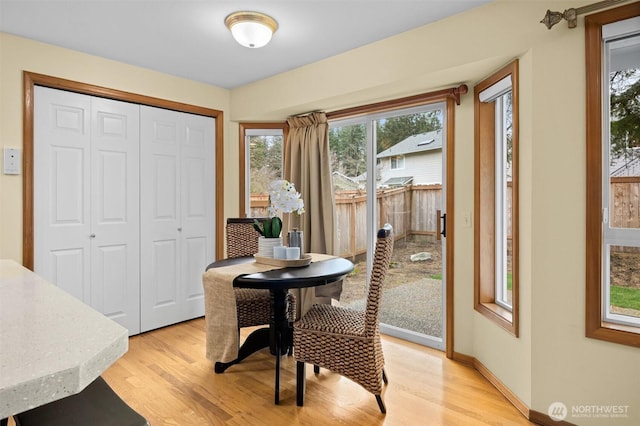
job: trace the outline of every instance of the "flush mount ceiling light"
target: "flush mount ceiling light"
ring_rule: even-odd
[[[278,28],[277,22],[269,16],[258,12],[242,11],[230,14],[225,19],[225,25],[228,27],[236,41],[243,46],[251,48],[259,48],[264,46],[270,41],[273,34]]]

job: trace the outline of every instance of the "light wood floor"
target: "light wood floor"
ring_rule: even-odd
[[[333,424],[368,425],[531,425],[491,384],[472,368],[447,359],[441,352],[383,335],[383,346],[389,383],[383,392],[388,414],[380,413],[374,396],[349,380],[323,369],[319,376],[314,376],[312,366],[307,365],[307,389],[304,407],[297,407],[295,400],[295,361],[293,357],[283,357],[280,406],[273,405],[274,358],[264,349],[222,374],[213,374],[213,364],[205,358],[204,319],[198,319],[132,337],[128,353],[102,375],[115,391],[154,426],[165,425],[187,426],[214,425],[318,425]]]

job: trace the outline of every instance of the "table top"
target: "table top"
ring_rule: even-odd
[[[337,257],[317,262],[312,262],[310,265],[302,267],[290,267],[282,268],[274,267],[274,269],[268,271],[239,276],[234,279],[234,287],[265,289],[284,289],[312,287],[331,283],[339,280],[345,277],[354,267],[353,263],[346,259]],[[256,260],[252,257],[243,257],[239,258],[225,259],[210,264],[207,269],[238,264],[252,262]]]
[[[274,289],[283,289],[311,287],[331,283],[343,278],[354,269],[353,263],[348,260],[341,258],[334,258],[322,261],[314,262],[309,265],[304,267],[288,268],[281,268],[263,272],[239,276],[234,281],[234,286],[239,287]]]
[[[14,261],[0,259],[0,383],[0,419],[10,416],[81,391],[128,350],[128,330]]]

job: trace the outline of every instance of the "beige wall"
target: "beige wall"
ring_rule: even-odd
[[[112,61],[2,33],[0,33],[0,147],[22,147],[22,71],[28,71],[153,97],[220,110],[228,117],[230,91],[227,90]],[[9,258],[22,262],[22,176],[0,175],[0,258]],[[228,125],[228,120],[224,124],[225,144]]]
[[[617,419],[611,424],[630,425],[640,423],[640,353],[638,349],[584,338],[585,262],[585,117],[584,25],[582,16],[577,29],[569,29],[564,21],[549,31],[540,22],[547,9],[559,11],[591,2],[558,2],[506,0],[497,2],[455,17],[307,66],[232,91],[231,120],[282,120],[288,115],[314,110],[332,110],[439,89],[466,83],[471,91],[456,109],[455,184],[455,218],[473,210],[473,85],[516,57],[520,62],[520,144],[521,150],[520,251],[521,321],[519,338],[515,338],[473,311],[473,228],[465,228],[457,220],[455,246],[455,351],[475,357],[530,408],[546,415],[550,402],[563,402],[567,407],[589,405],[629,405],[628,417]],[[566,420],[581,425],[602,425],[603,418],[570,417]]]
[[[527,406],[545,414],[550,402],[563,402],[571,409],[572,405],[629,405],[629,417],[604,423],[620,425],[640,424],[640,350],[584,338],[585,260],[585,119],[584,28],[582,17],[577,29],[568,29],[564,21],[549,31],[539,23],[547,9],[562,10],[591,2],[504,0],[284,74],[233,90],[229,99],[226,91],[112,62],[0,34],[2,61],[0,72],[0,145],[21,146],[21,69],[229,111],[231,121],[258,121],[283,120],[289,115],[314,110],[333,110],[467,83],[472,94],[474,84],[516,57],[520,59],[521,228],[521,322],[519,339],[511,336],[473,311],[473,228],[465,228],[457,221],[455,243],[455,351],[478,359]],[[473,210],[473,95],[467,94],[456,109],[455,186],[455,218]],[[20,258],[21,178],[0,175],[0,257]],[[225,176],[225,213],[237,214],[237,176],[230,165]],[[238,164],[237,124],[225,126],[225,164]],[[566,418],[579,425],[602,425],[603,418]]]

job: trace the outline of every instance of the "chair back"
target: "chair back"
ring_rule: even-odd
[[[258,239],[260,235],[253,227],[254,218],[228,218],[226,225],[226,242],[227,258],[234,258],[248,256],[252,256],[258,252]]]
[[[383,228],[379,229],[377,237],[372,270],[370,279],[365,316],[365,336],[372,339],[378,331],[379,323],[379,312],[382,295],[384,281],[388,270],[393,250],[393,232],[391,224],[385,224]]]

